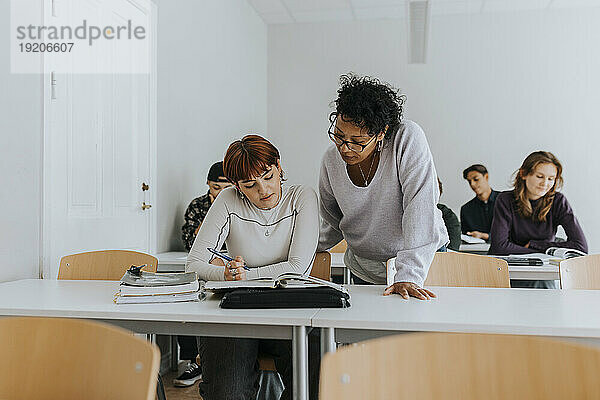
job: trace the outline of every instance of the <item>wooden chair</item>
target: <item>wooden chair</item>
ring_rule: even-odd
[[[331,256],[329,252],[316,252],[315,257],[310,275],[314,277],[329,281],[331,280]]]
[[[61,258],[58,277],[59,280],[108,280],[117,281],[121,279],[127,269],[134,265],[138,265],[147,264],[143,271],[152,272],[157,272],[158,261],[156,257],[148,254],[135,251],[125,250],[101,250],[68,255]],[[157,393],[158,400],[166,399],[162,379],[157,371],[158,380]],[[156,339],[155,334],[148,334],[147,339],[154,343]]]
[[[600,349],[583,345],[530,336],[436,333],[396,335],[342,348],[335,353],[328,353],[322,361],[319,400],[406,399],[435,400],[444,399],[479,400],[524,399],[571,400],[600,398]]]
[[[143,271],[152,272],[156,272],[158,263],[157,258],[148,254],[134,251],[124,250],[103,250],[87,252],[65,256],[61,258],[59,269],[58,279],[77,280],[120,280],[124,273],[132,265],[138,265],[147,264]]]
[[[510,283],[508,265],[506,261],[492,257],[470,254],[454,252],[439,252],[435,254],[425,284],[427,286],[466,287],[485,287],[510,288]]]
[[[156,346],[133,336],[128,331],[96,322],[65,318],[49,318],[19,317],[0,320],[0,385],[0,398],[24,400],[35,399],[84,399],[93,400],[114,399],[145,400],[154,399],[160,360],[160,352]]]
[[[345,253],[345,252],[347,248],[347,242],[344,240],[341,241],[329,250],[330,253]]]
[[[561,261],[559,267],[560,281],[562,289],[600,289],[600,254],[596,254],[573,258]]]
[[[435,254],[425,282],[425,286],[466,287],[487,287],[510,288],[510,283],[508,265],[506,261],[492,257],[470,254],[454,252],[439,252]],[[395,257],[387,261],[388,281],[395,273]]]

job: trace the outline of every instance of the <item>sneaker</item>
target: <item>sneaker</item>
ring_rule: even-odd
[[[201,368],[194,362],[190,362],[187,368],[183,373],[173,380],[173,385],[176,387],[187,387],[192,385],[196,382],[202,379]]]

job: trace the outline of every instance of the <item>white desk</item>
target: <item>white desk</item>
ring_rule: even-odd
[[[343,284],[350,284],[351,277],[349,268],[347,268],[344,262],[344,253],[331,253],[331,263],[332,275],[343,275]]]
[[[549,265],[543,266],[509,266],[510,279],[525,280],[560,280],[559,275],[558,266]],[[157,254],[158,262],[158,270],[161,272],[168,272],[183,271],[187,256],[187,252],[167,252]],[[344,257],[344,253],[331,253],[331,260],[332,274],[344,275],[344,284],[349,284],[350,280],[350,272],[343,262]]]
[[[175,335],[243,337],[292,340],[294,375],[294,384],[293,391],[294,399],[308,399],[308,354],[307,329],[311,324],[311,319],[317,309],[265,310],[227,310],[219,308],[217,296],[209,296],[206,301],[196,302],[161,304],[114,304],[112,300],[119,283],[112,281],[68,281],[29,279],[0,284],[0,317],[13,316],[33,316],[83,318],[101,321],[119,326],[135,332]]]
[[[460,252],[464,252],[483,255],[487,255],[490,245],[489,243],[483,243],[471,244],[461,243],[459,250]]]
[[[164,253],[155,254],[158,260],[158,268],[157,268],[159,272],[176,272],[184,270],[185,265],[187,258],[188,252],[166,252]]]
[[[600,315],[595,308],[600,302],[600,291],[588,290],[497,289],[493,288],[455,288],[431,287],[438,297],[430,301],[404,300],[398,296],[381,296],[385,286],[350,286],[352,307],[345,309],[322,309],[312,318],[312,326],[322,328],[324,336],[332,338],[334,334],[338,343],[349,343],[402,332],[458,332],[536,335],[566,338],[600,345]]]
[[[519,266],[509,265],[509,275],[510,279],[523,280],[560,280],[559,271],[559,267],[555,265],[531,266]]]
[[[510,279],[523,280],[560,280],[558,266],[553,265],[535,266],[509,266],[509,271]],[[345,275],[344,283],[349,284],[350,282],[350,272],[344,263],[344,253],[332,253],[331,256],[332,268],[338,268],[344,271],[344,277]]]

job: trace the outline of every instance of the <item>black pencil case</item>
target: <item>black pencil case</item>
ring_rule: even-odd
[[[223,297],[220,303],[220,308],[235,309],[268,309],[291,308],[345,308],[350,307],[350,298],[349,294],[330,287],[290,288],[249,288],[237,289],[227,293]]]

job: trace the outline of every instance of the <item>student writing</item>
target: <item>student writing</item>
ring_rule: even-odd
[[[286,272],[295,272],[309,274],[317,247],[319,223],[317,194],[310,187],[283,185],[283,174],[279,152],[268,140],[256,135],[248,135],[230,145],[224,159],[224,173],[234,187],[223,190],[215,200],[208,212],[188,257],[186,269],[196,271],[203,280],[240,280],[262,277],[275,277]],[[282,399],[290,399],[292,385],[291,346],[290,341],[253,339],[202,337],[198,339],[202,368],[203,381],[199,386],[203,400],[231,399],[255,399],[258,378],[257,355],[259,351],[274,355],[277,371],[281,374],[285,387]],[[225,242],[233,260],[226,263],[220,258],[211,253],[207,248],[220,249]]]

